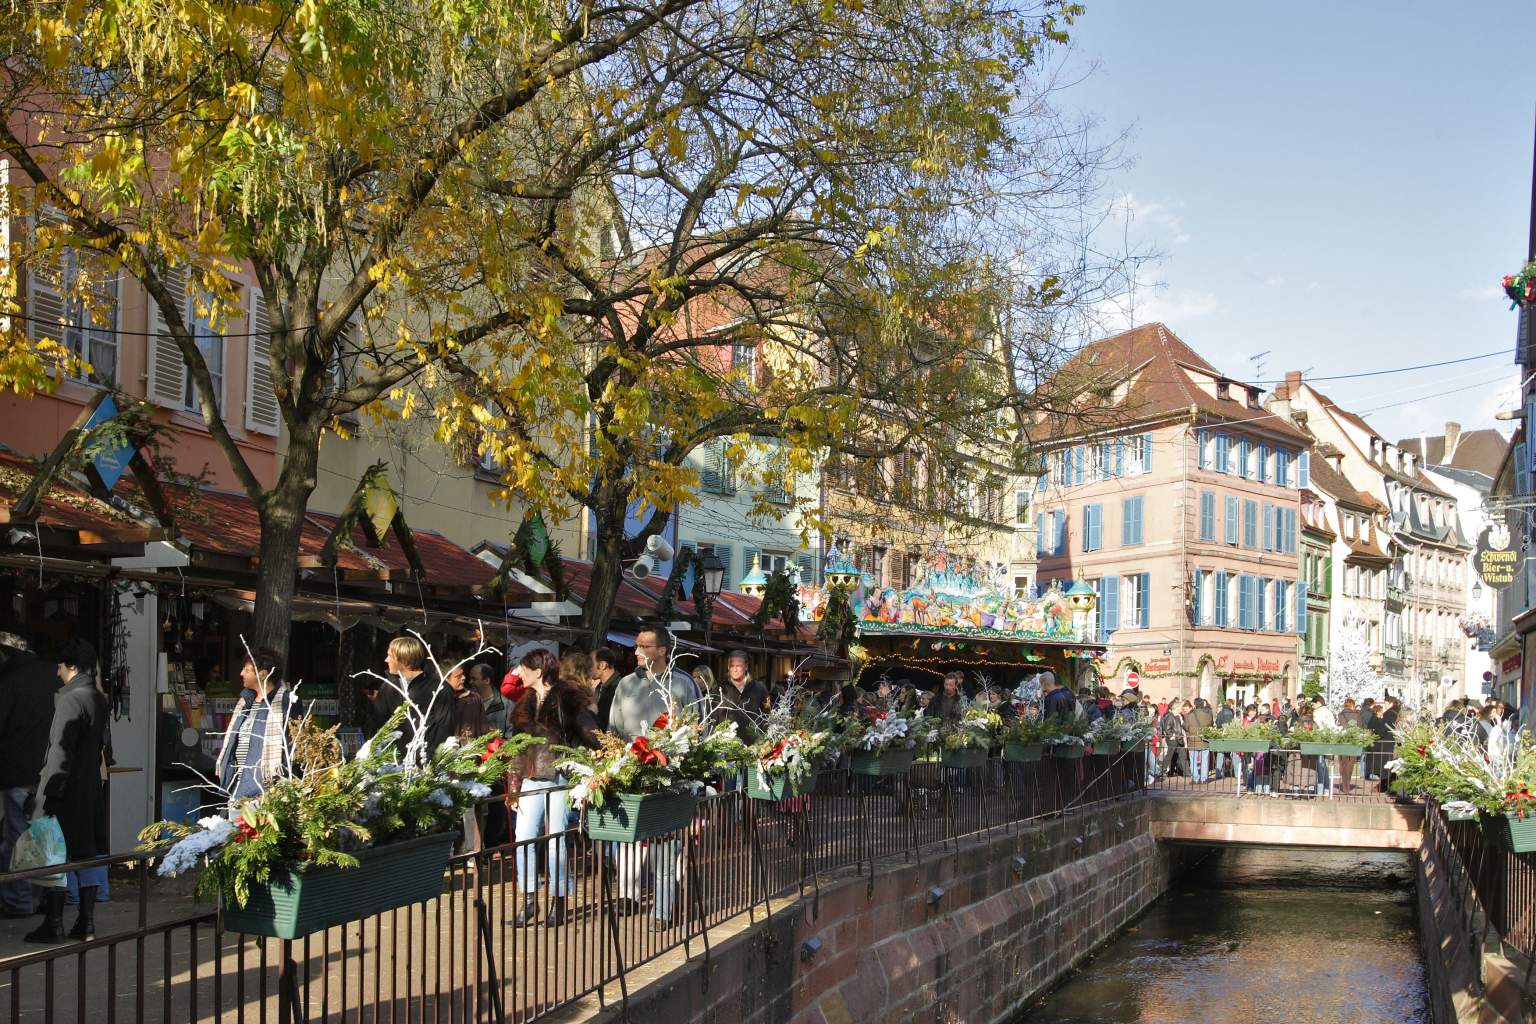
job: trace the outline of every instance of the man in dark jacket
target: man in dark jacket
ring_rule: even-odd
[[[97,858],[97,807],[102,795],[102,765],[107,726],[107,703],[95,680],[96,654],[91,645],[76,636],[63,641],[58,656],[58,676],[63,685],[57,696],[49,733],[46,758],[37,789],[38,812],[58,818],[70,862]],[[86,941],[94,939],[94,905],[99,888],[106,884],[106,868],[96,867],[74,871],[79,889],[79,917],[67,937]],[[60,887],[47,890],[44,922],[24,939],[36,943],[57,943],[66,937],[61,923],[68,889]]]
[[[1205,698],[1196,698],[1191,711],[1183,716],[1191,778],[1194,783],[1207,783],[1210,777],[1209,766],[1210,751],[1208,741],[1201,736],[1202,732],[1213,725],[1214,717]]]
[[[749,656],[744,650],[733,650],[727,657],[727,683],[718,689],[718,704],[714,712],[719,720],[736,722],[738,738],[749,743],[756,737],[759,722],[768,708],[768,694],[765,686],[751,678]]]
[[[961,691],[963,680],[963,673],[955,671],[944,674],[941,691],[935,697],[925,713],[925,718],[933,718],[952,723],[959,721],[967,701]]]
[[[1063,724],[1070,722],[1076,717],[1076,703],[1070,690],[1060,686],[1054,672],[1048,671],[1040,673],[1040,683],[1042,696],[1041,707],[1041,718],[1052,719]]]
[[[1226,773],[1236,774],[1236,767],[1239,762],[1236,755],[1219,751],[1215,756],[1212,771],[1212,777],[1219,779]],[[1229,724],[1236,719],[1235,701],[1230,698],[1216,707],[1213,722],[1214,726],[1219,727]]]
[[[441,681],[429,666],[425,644],[413,634],[392,639],[386,651],[386,668],[392,679],[392,685],[383,686],[375,700],[381,722],[386,721],[407,698],[416,710],[403,725],[401,741],[407,750],[415,739],[417,730],[412,720],[424,722],[424,733],[421,755],[423,759],[429,758],[442,743],[454,735],[456,726],[455,695]]]
[[[614,695],[621,678],[618,671],[619,659],[615,652],[607,647],[599,647],[591,654],[592,670],[592,677],[596,685],[596,720],[600,729],[607,731]]]
[[[48,736],[54,708],[54,698],[61,686],[56,667],[34,653],[28,640],[14,633],[0,633],[0,650],[6,657],[0,672],[0,873],[8,867],[16,839],[29,827],[26,806],[31,800],[46,757]],[[27,917],[33,913],[31,882],[9,882],[0,887],[0,912],[6,917]]]

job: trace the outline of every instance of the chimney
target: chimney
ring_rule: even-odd
[[[1335,472],[1342,474],[1342,468],[1343,452],[1336,448],[1327,454],[1326,458]]]
[[[1444,429],[1444,441],[1443,452],[1440,460],[1442,465],[1452,465],[1454,455],[1461,439],[1461,425],[1453,421],[1446,421]]]
[[[1302,383],[1303,375],[1301,371],[1288,371],[1285,375],[1285,388],[1287,397],[1293,397],[1298,393]]]

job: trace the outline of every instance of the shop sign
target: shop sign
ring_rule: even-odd
[[[1500,665],[1500,676],[1513,675],[1518,676],[1522,663],[1522,654],[1516,653],[1504,659]]]
[[[1485,527],[1479,535],[1474,560],[1475,569],[1483,584],[1492,588],[1501,589],[1513,583],[1519,562],[1518,552],[1512,548],[1510,531],[1506,524],[1496,523]]]
[[[1167,657],[1160,657],[1147,660],[1145,670],[1149,672],[1166,672],[1171,670],[1171,658]]]

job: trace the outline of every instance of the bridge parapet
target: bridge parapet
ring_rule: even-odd
[[[1202,844],[1417,850],[1421,844],[1424,810],[1418,805],[1309,799],[1299,800],[1245,796],[1246,797],[1149,794],[1152,834],[1159,840]]]

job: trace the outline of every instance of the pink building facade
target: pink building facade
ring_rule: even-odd
[[[1269,414],[1260,406],[1260,389],[1225,377],[1161,324],[1150,324],[1090,346],[1080,354],[1114,396],[1114,426],[1091,433],[1043,436],[1047,473],[1039,480],[1036,495],[1040,533],[1039,580],[1085,578],[1099,593],[1095,630],[1110,649],[1099,673],[1116,690],[1136,674],[1143,690],[1157,696],[1253,699],[1295,695],[1298,690],[1299,639],[1307,627],[1307,583],[1300,571],[1300,497],[1309,480],[1308,439],[1284,419]]]

